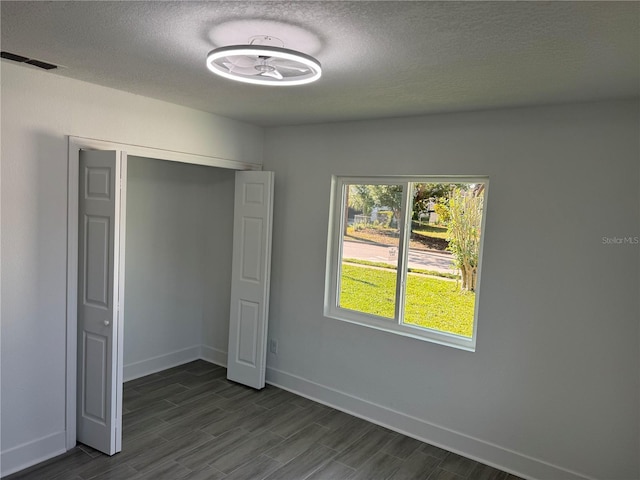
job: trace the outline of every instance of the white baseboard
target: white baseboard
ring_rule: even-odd
[[[0,476],[4,477],[37,464],[66,452],[66,433],[62,431],[41,438],[9,449],[0,453],[0,463],[1,467]]]
[[[158,356],[148,359],[123,366],[123,381],[125,382],[170,368],[201,358],[201,345],[194,346]]]
[[[207,345],[197,345],[173,352],[123,366],[123,380],[124,382],[145,376],[196,360],[201,359],[220,366],[226,367],[227,363],[227,352]]]
[[[201,359],[220,366],[227,367],[227,352],[222,350],[217,349],[213,347],[205,345],[201,345]]]
[[[330,388],[273,368],[267,368],[266,379],[268,383],[390,429],[428,443],[528,479],[594,480],[592,478],[479,439],[446,428],[345,393]]]

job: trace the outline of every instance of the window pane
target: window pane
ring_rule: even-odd
[[[342,308],[393,319],[395,315],[396,292],[399,242],[399,228],[402,199],[402,186],[393,184],[389,185],[374,185],[352,184],[345,186],[343,209],[345,224],[343,225],[341,271],[338,305]]]
[[[413,183],[411,231],[408,256],[404,323],[472,338],[473,332],[476,284],[484,198],[484,184]]]

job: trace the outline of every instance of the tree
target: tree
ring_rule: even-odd
[[[456,185],[451,183],[416,183],[414,195],[413,197],[412,214],[414,220],[418,220],[421,213],[427,212],[427,205],[430,199],[434,199],[437,203],[444,199],[448,198],[451,192]]]
[[[373,209],[385,207],[391,210],[396,221],[399,219],[402,203],[402,185],[366,185],[354,184],[349,186],[348,193],[348,203],[350,207],[361,211],[366,215],[370,215]]]
[[[359,185],[355,184],[353,185],[349,185],[348,194],[348,203],[350,207],[360,211],[365,215],[369,216],[375,205],[375,201],[370,192],[370,186],[366,185]]]
[[[449,212],[448,235],[449,244],[448,249],[454,254],[456,267],[460,269],[462,281],[461,289],[475,292],[477,274],[484,194],[482,189],[464,189],[455,187],[450,195],[448,208]]]
[[[371,195],[375,202],[375,207],[388,207],[393,213],[393,217],[396,221],[397,226],[402,206],[402,185],[369,185]]]

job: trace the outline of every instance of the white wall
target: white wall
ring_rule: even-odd
[[[639,236],[639,104],[620,102],[444,115],[377,121],[267,129],[264,168],[276,172],[271,300],[269,336],[279,340],[279,354],[268,356],[268,380],[531,478],[593,478],[629,480],[639,477],[639,273],[640,245],[603,245],[602,237]],[[490,179],[476,353],[471,353],[326,318],[322,316],[330,175],[442,174],[489,175]]]
[[[205,240],[207,247],[201,260],[204,270],[203,274],[206,287],[204,294],[202,330],[203,358],[226,366],[228,345],[230,309],[233,240],[235,173],[227,171],[226,175],[221,171],[213,188],[207,189],[205,193],[205,204],[214,206],[205,213],[212,219],[206,223]]]
[[[64,451],[65,405],[65,354],[67,191],[67,135],[87,137],[255,163],[262,163],[263,129],[201,112],[130,94],[69,79],[2,61],[1,66],[1,155],[1,299],[1,414],[0,445],[3,474]]]
[[[230,264],[232,241],[234,171],[137,157],[129,157],[127,185],[127,229],[125,294],[124,371],[125,381],[201,357],[201,345],[225,347],[228,336],[215,327],[228,324]]]

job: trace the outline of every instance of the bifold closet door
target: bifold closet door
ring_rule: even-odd
[[[269,299],[274,172],[254,171],[236,172],[235,189],[231,299],[227,379],[258,389],[265,386],[266,355]]]
[[[121,174],[126,174],[126,156],[125,152],[84,150],[80,154],[79,191],[78,326],[77,397],[77,440],[109,455],[113,455],[121,450],[122,417],[121,412],[122,404],[122,332],[118,313],[121,281],[120,271],[124,268],[120,253],[124,221],[120,214],[124,211],[124,195]]]

